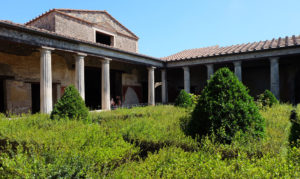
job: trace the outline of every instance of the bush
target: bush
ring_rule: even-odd
[[[298,104],[297,109],[298,110],[292,110],[290,118],[292,125],[290,130],[289,141],[292,147],[293,146],[300,147],[300,122],[299,117],[300,107]]]
[[[77,119],[87,119],[88,115],[89,112],[87,107],[85,106],[85,102],[84,102],[76,88],[72,85],[71,85],[66,88],[65,92],[59,101],[55,105],[53,110],[51,113],[51,118],[54,119],[62,118]]]
[[[190,97],[191,97],[192,103],[195,107],[196,106],[198,101],[200,97],[200,95],[192,94],[194,93],[189,93]]]
[[[263,106],[263,107],[267,106],[270,107],[274,105],[274,104],[278,104],[279,102],[276,98],[271,91],[267,90],[265,90],[264,93],[263,93],[259,95],[258,94],[257,100],[257,104],[258,102],[259,106]]]
[[[186,107],[184,108],[191,107],[193,103],[192,102],[191,96],[184,90],[181,90],[178,96],[175,101],[175,106]]]
[[[192,118],[188,125],[188,131],[192,136],[201,135],[199,136],[214,134],[219,141],[222,142],[230,143],[237,132],[251,136],[260,137],[264,137],[265,127],[265,121],[259,113],[258,108],[255,104],[252,97],[248,93],[247,89],[228,68],[223,68],[218,70],[209,81],[207,86],[204,89],[192,114]]]

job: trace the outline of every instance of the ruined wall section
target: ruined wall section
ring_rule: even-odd
[[[32,26],[43,29],[50,31],[55,31],[55,15],[54,13],[50,13],[43,16],[43,17],[38,19],[34,21],[27,25]]]

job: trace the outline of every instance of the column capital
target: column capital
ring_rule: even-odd
[[[56,49],[54,48],[53,48],[45,46],[41,46],[40,51],[52,51]]]
[[[155,70],[156,68],[157,67],[151,66],[146,68],[149,70]]]
[[[182,67],[184,71],[188,71],[189,70],[189,66],[186,66]]]
[[[110,58],[104,57],[102,61],[102,63],[107,64],[111,63],[109,62],[113,60]]]
[[[209,67],[213,67],[213,64],[205,64],[207,68],[208,67],[209,69]]]
[[[88,55],[85,53],[84,53],[79,52],[75,54],[76,56],[85,57]]]
[[[243,61],[235,61],[233,62],[234,66],[241,66],[242,62]]]
[[[273,62],[277,61],[277,63],[280,58],[281,57],[279,57],[269,57],[269,59],[272,63]]]

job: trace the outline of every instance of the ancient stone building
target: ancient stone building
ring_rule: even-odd
[[[163,58],[155,58],[138,53],[138,37],[105,11],[78,10],[66,9],[53,9],[24,24],[18,24],[8,21],[0,21],[0,112],[8,112],[17,113],[34,112],[50,113],[55,103],[61,96],[67,86],[72,84],[76,86],[87,105],[91,110],[98,109],[111,110],[111,101],[127,106],[138,104],[151,104],[172,102],[181,89],[198,94],[200,94],[208,79],[213,72],[219,68],[226,66],[233,70],[240,80],[247,86],[253,96],[262,93],[265,89],[269,89],[280,99],[285,102],[298,103],[300,99],[300,95],[296,92],[300,90],[300,73],[299,69],[300,47],[300,36],[295,36],[226,47],[217,46],[188,50]]]

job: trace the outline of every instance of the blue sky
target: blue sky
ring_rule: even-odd
[[[298,0],[197,0],[94,0],[53,0],[49,1],[35,0],[9,0],[1,3],[0,10],[0,19],[5,20],[9,20],[19,23],[24,23],[50,9],[55,8],[90,9],[91,10],[106,10],[128,28],[140,37],[139,44],[139,52],[145,54],[156,57],[161,57],[170,55],[186,49],[197,48],[215,45],[225,46],[230,45],[250,42],[294,35],[300,35],[300,1]]]

